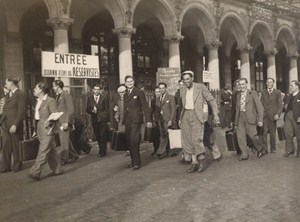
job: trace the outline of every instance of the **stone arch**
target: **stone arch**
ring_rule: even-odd
[[[277,46],[280,47],[281,43],[285,48],[286,50],[288,55],[295,55],[296,51],[297,52],[296,42],[295,38],[296,39],[295,35],[291,28],[287,25],[281,25],[278,30],[276,34],[276,36]]]
[[[213,41],[217,40],[216,37],[217,37],[215,32],[216,28],[216,26],[214,20],[211,16],[211,11],[210,13],[208,9],[202,2],[196,1],[188,1],[183,7],[180,16],[179,15],[179,20],[183,26],[183,21],[185,17],[188,13],[193,13],[195,18],[199,17],[198,18],[197,21],[197,25],[202,31],[204,35],[204,37],[205,43],[209,43],[209,41]]]
[[[264,49],[264,51],[273,51],[274,49],[274,44],[273,40],[275,39],[271,27],[265,22],[261,21],[257,21],[253,23],[250,28],[250,33],[251,39],[255,38],[256,37],[262,42]]]
[[[133,16],[133,26],[135,27],[142,23],[148,19],[153,17],[159,20],[159,21],[162,25],[164,30],[164,35],[167,36],[176,34],[176,30],[175,23],[174,14],[171,8],[170,9],[170,4],[165,0],[151,0],[153,1],[145,0],[134,0],[131,5],[131,9]],[[145,13],[142,15],[143,17],[142,21],[137,21],[136,17],[140,17],[138,13],[141,13],[140,7],[143,7]]]
[[[230,11],[225,12],[221,19],[220,20],[220,24],[219,28],[220,32],[220,37],[222,34],[222,28],[224,27],[231,32],[235,39],[239,48],[243,48],[247,47],[247,43],[248,44],[246,36],[247,36],[247,25],[246,25],[235,11],[230,10]]]

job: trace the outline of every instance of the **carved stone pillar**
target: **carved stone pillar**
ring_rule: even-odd
[[[250,63],[250,59],[249,54],[250,48],[241,48],[237,50],[241,51],[240,52],[241,62],[241,75],[239,75],[243,78],[246,78],[248,81],[248,85],[251,86]]]
[[[214,81],[209,84],[211,90],[212,89],[220,89],[220,85],[219,66],[219,59],[218,50],[221,45],[221,43],[222,42],[217,41],[207,44],[208,50],[208,58],[209,62],[208,66],[208,70],[213,73],[214,77]]]
[[[297,80],[298,82],[298,72],[297,61],[298,55],[299,54],[290,56],[290,64],[289,77],[289,81]]]
[[[196,52],[195,54],[196,60],[195,58],[196,62],[195,60],[196,64],[195,75],[194,79],[196,83],[197,81],[198,83],[203,82],[202,71],[203,73],[203,52]]]
[[[113,33],[118,35],[119,41],[119,75],[120,83],[124,83],[125,81],[125,76],[129,75],[133,75],[133,69],[131,43],[131,35],[135,33],[136,29],[132,28],[119,28],[113,30]]]
[[[264,53],[267,55],[267,78],[273,78],[275,81],[274,86],[276,89],[276,62],[275,58],[277,51],[275,50],[271,51],[268,51]]]
[[[181,40],[183,40],[183,36],[176,35],[172,36],[167,36],[163,38],[168,41],[169,49],[169,67],[173,67],[172,68],[176,67],[181,68],[180,61],[180,50],[179,45]]]

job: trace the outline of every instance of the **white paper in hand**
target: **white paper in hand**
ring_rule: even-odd
[[[63,112],[54,112],[56,113],[52,113],[47,120],[48,121],[55,121],[59,119],[63,114]]]

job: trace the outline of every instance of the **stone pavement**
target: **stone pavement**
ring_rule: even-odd
[[[293,157],[283,158],[283,143],[278,144],[278,151],[274,154],[270,154],[259,159],[253,154],[248,161],[239,162],[233,152],[224,151],[225,145],[224,130],[218,129],[217,134],[219,146],[224,153],[224,159],[219,162],[212,162],[208,170],[202,173],[187,174],[186,169],[190,166],[179,163],[180,157],[167,158],[162,160],[156,160],[150,156],[152,149],[152,144],[145,144],[141,145],[143,166],[138,172],[125,168],[130,159],[122,152],[116,152],[109,150],[107,158],[101,160],[97,159],[97,148],[94,144],[92,152],[87,156],[81,156],[78,162],[64,166],[65,174],[60,176],[47,176],[49,169],[45,174],[43,179],[37,182],[26,177],[32,163],[26,163],[23,170],[18,173],[8,173],[0,175],[0,221],[22,221],[26,222],[39,221],[59,221],[139,222],[175,222],[236,221],[271,222],[275,221],[290,222],[300,221],[300,160]]]

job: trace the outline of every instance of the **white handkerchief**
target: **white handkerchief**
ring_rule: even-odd
[[[63,112],[54,112],[56,113],[52,113],[48,118],[47,121],[55,121],[59,119],[63,114]]]

